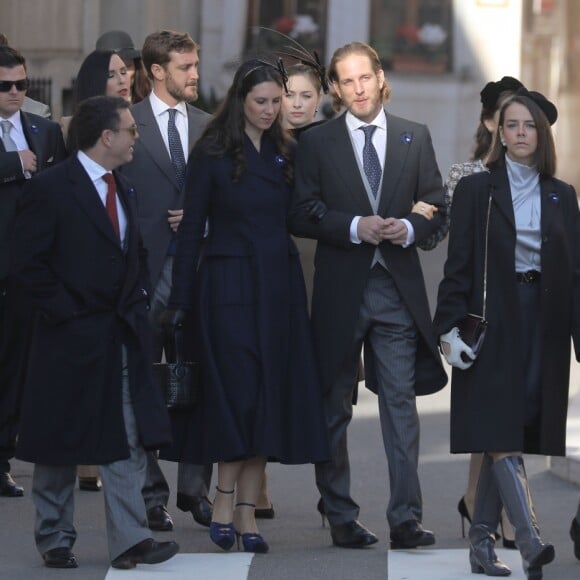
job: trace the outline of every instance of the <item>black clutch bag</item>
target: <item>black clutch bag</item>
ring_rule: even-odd
[[[165,353],[167,362],[153,364],[153,371],[156,379],[162,390],[166,406],[170,410],[184,410],[191,409],[195,404],[199,388],[200,376],[200,362],[185,362],[183,354],[183,326],[180,324],[175,326],[172,330],[167,332],[165,338]]]
[[[487,322],[484,317],[473,314],[469,314],[459,323],[458,327],[461,340],[469,346],[475,355],[477,355],[483,343],[487,327]]]

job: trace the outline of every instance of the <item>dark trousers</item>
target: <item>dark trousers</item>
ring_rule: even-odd
[[[376,365],[380,421],[389,470],[390,494],[387,510],[387,518],[391,527],[408,520],[422,521],[422,499],[418,475],[419,423],[414,392],[417,333],[413,319],[405,306],[390,274],[378,264],[369,273],[353,342],[341,372],[324,401],[331,448],[331,461],[316,465],[316,482],[324,502],[330,525],[336,525],[356,519],[360,508],[350,495],[350,467],[347,446],[347,429],[352,416],[352,399],[362,344],[372,349]]]

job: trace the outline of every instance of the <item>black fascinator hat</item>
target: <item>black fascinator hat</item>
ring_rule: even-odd
[[[487,83],[480,93],[481,102],[484,109],[491,111],[494,111],[497,107],[498,100],[501,94],[506,91],[516,91],[525,86],[517,79],[510,76],[504,76],[498,81]]]
[[[542,94],[536,91],[529,91],[523,87],[515,91],[515,96],[519,96],[526,97],[535,102],[543,112],[551,126],[555,123],[558,117],[558,112],[556,106]]]

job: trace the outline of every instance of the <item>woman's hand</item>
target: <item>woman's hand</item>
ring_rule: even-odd
[[[418,213],[430,221],[438,210],[439,209],[435,206],[422,201],[413,204],[412,213]]]
[[[465,370],[471,367],[476,357],[472,350],[460,337],[458,328],[454,327],[447,333],[440,336],[440,342],[441,350],[447,362],[452,366]]]

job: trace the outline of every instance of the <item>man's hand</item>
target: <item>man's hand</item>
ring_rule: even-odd
[[[18,152],[23,166],[23,170],[34,174],[37,170],[37,160],[36,156],[32,151],[28,150],[22,150]]]
[[[183,217],[183,209],[178,209],[176,210],[168,210],[168,222],[170,227],[173,232],[177,232],[178,229]]]
[[[429,220],[431,220],[434,216],[435,212],[439,209],[435,206],[422,201],[418,201],[420,202],[415,203],[412,209],[412,213],[417,213],[422,216]]]
[[[407,242],[408,232],[406,224],[402,221],[391,217],[384,220],[383,239],[388,240],[395,245],[403,245]]]
[[[386,220],[379,216],[375,215],[371,216],[361,217],[357,225],[357,234],[360,240],[376,246],[385,239],[386,231],[386,226],[385,224]]]

